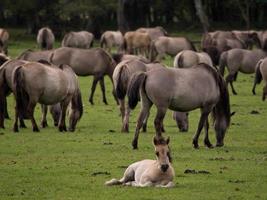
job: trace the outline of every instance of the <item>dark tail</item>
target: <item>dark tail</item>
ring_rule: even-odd
[[[223,52],[220,57],[219,62],[219,70],[221,75],[224,76],[225,67],[227,64],[227,52]]]
[[[71,101],[71,112],[69,124],[69,130],[71,131],[75,131],[76,125],[79,120],[80,120],[83,114],[83,106],[81,92],[79,88],[78,89],[76,93],[73,97]]]
[[[178,67],[179,68],[183,68],[183,53],[181,53],[177,61]]]
[[[128,66],[124,65],[120,68],[120,69],[118,77],[117,84],[115,90],[117,98],[122,100],[123,99],[125,98],[127,90],[127,85],[123,84],[128,82],[127,81],[127,80],[124,81],[122,80],[127,78],[125,74],[124,76],[124,71],[128,69],[125,68]]]
[[[28,118],[27,109],[29,102],[29,95],[24,88],[25,88],[25,85],[24,76],[21,70],[22,68],[22,66],[20,66],[16,68],[13,73],[13,78],[14,92],[16,100],[16,108],[18,111],[20,115],[22,115],[23,118],[26,119]]]
[[[48,32],[45,28],[43,31],[41,44],[41,48],[43,49],[47,49],[48,46],[47,43]]]
[[[215,106],[212,112],[213,117],[215,125],[215,129],[217,141],[217,146],[223,146],[224,144],[223,142],[226,131],[230,124],[231,113],[230,110],[230,104],[229,95],[226,83],[223,78],[223,77],[218,74],[217,75],[217,81],[219,88],[220,93],[220,97],[218,102]]]
[[[126,52],[127,54],[127,42],[125,38],[124,38],[122,47],[125,53]]]
[[[5,116],[7,113],[7,104],[5,92],[7,85],[5,77],[5,71],[2,66],[0,69],[0,128],[4,128],[4,120]]]
[[[101,37],[100,42],[100,47],[103,48],[105,44],[106,40],[105,42],[105,36],[104,33]]]
[[[146,77],[148,76],[143,72],[141,73],[135,73],[132,77],[129,84],[127,93],[128,99],[128,103],[130,108],[133,109],[135,108],[138,102],[139,98],[139,92],[140,86],[143,86],[144,88]]]
[[[198,51],[197,50],[192,41],[187,38],[186,39],[190,45],[190,50],[194,51]]]
[[[252,93],[255,95],[256,94],[255,89],[256,89],[256,85],[261,83],[262,79],[262,75],[260,70],[260,66],[262,62],[262,60],[261,60],[257,63],[256,68],[254,82],[253,88],[252,89]]]

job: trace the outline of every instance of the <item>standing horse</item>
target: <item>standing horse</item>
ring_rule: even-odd
[[[254,84],[252,91],[254,95],[256,94],[255,89],[256,89],[256,85],[261,83],[262,78],[263,79],[265,83],[265,85],[263,89],[262,98],[263,102],[265,100],[267,93],[267,58],[261,60],[257,63],[256,67],[256,71],[255,75]]]
[[[125,171],[123,176],[120,180],[114,179],[109,180],[104,184],[108,186],[115,185],[123,185],[139,187],[147,187],[151,186],[160,187],[174,187],[173,179],[175,175],[174,169],[171,164],[172,161],[170,153],[169,144],[169,137],[166,141],[163,137],[158,138],[154,137],[153,141],[155,149],[156,160],[144,160],[136,162],[130,165]]]
[[[53,51],[53,50],[36,51],[34,51],[30,49],[29,49],[25,51],[20,54],[17,58],[18,59],[30,61],[33,61],[38,62],[40,60],[44,60],[49,62],[51,58]]]
[[[133,76],[129,84],[128,92],[129,106],[132,110],[136,107],[139,97],[139,91],[141,98],[141,110],[137,122],[134,138],[132,144],[134,149],[137,149],[138,141],[139,131],[146,116],[153,104],[155,104],[157,111],[156,117],[154,121],[157,136],[161,136],[164,117],[168,108],[175,111],[188,112],[200,108],[201,110],[201,114],[196,133],[193,140],[193,144],[195,148],[199,148],[198,139],[202,129],[205,125],[205,133],[204,144],[211,149],[212,145],[209,140],[208,133],[209,126],[208,121],[208,115],[212,112],[215,125],[215,129],[217,142],[216,146],[223,146],[225,142],[223,142],[226,131],[230,124],[230,107],[228,90],[225,82],[215,69],[205,64],[201,63],[191,68],[181,69],[176,69],[162,68],[133,75]]]
[[[69,131],[74,131],[77,123],[80,118],[81,118],[83,111],[81,95],[78,83],[78,79],[73,71],[70,67],[66,65],[62,65],[58,68],[45,65],[40,63],[33,62],[29,62],[18,67],[13,71],[12,75],[12,79],[14,86],[14,94],[16,99],[15,120],[13,128],[13,132],[18,132],[18,121],[19,113],[24,113],[24,115],[30,118],[32,123],[32,127],[34,132],[38,132],[39,129],[34,118],[34,111],[35,107],[38,102],[45,105],[52,105],[60,102],[61,110],[59,125],[58,124],[59,131],[66,131],[65,117],[67,108],[71,101],[71,112],[69,120]],[[36,83],[36,77],[38,77],[38,81]]]
[[[9,35],[8,31],[2,28],[0,28],[0,53],[5,53],[7,56],[8,52],[8,45]]]
[[[156,26],[158,27],[148,28],[139,28],[135,31],[146,33],[148,33],[152,41],[162,36],[168,36],[168,34],[166,30],[162,27],[160,26]]]
[[[38,32],[37,37],[37,43],[42,50],[49,50],[53,48],[53,44],[55,40],[54,34],[53,33],[51,29],[47,27],[45,27],[41,28]]]
[[[183,50],[191,50],[196,51],[196,49],[192,42],[186,38],[182,37],[170,37],[162,36],[155,40],[151,43],[150,52],[150,60],[152,61],[159,60],[160,62],[163,57],[165,53],[166,54],[173,56],[178,55],[176,54]]]
[[[91,33],[87,31],[82,31],[78,32],[71,32],[66,34],[63,39],[61,44],[63,48],[64,47],[74,47],[79,48],[88,49],[93,46],[94,35]]]
[[[264,58],[267,56],[267,52],[263,51],[259,49],[255,50],[236,49],[232,49],[230,50],[225,52],[221,54],[219,65],[219,69],[222,76],[224,75],[224,70],[226,65],[229,72],[225,79],[227,84],[230,83],[231,88],[234,95],[238,94],[237,93],[233,87],[233,83],[236,79],[237,75],[239,71],[246,74],[251,74],[255,72],[255,68],[257,63],[259,60]]]
[[[114,47],[118,48],[117,49],[117,52],[122,52],[124,43],[124,38],[121,32],[119,31],[105,31],[102,35],[100,41],[100,47],[105,49],[109,52],[111,52],[111,48]]]
[[[106,105],[107,103],[105,92],[104,75],[108,75],[112,82],[112,75],[115,68],[115,62],[107,52],[101,48],[87,49],[83,49],[64,47],[60,47],[62,48],[55,49],[53,53],[50,61],[56,65],[65,64],[69,65],[78,76],[86,76],[93,75],[94,78],[89,99],[90,104],[94,104],[93,97],[97,83],[99,80],[103,96],[103,101]],[[115,100],[117,100],[114,91],[113,93]]]

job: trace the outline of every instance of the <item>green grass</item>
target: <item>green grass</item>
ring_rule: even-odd
[[[103,104],[99,85],[94,98],[95,105],[90,105],[88,101],[88,92],[92,82],[92,77],[79,77],[83,98],[85,111],[75,133],[60,133],[52,124],[51,115],[48,116],[50,126],[39,133],[32,133],[31,124],[27,121],[28,129],[20,129],[19,133],[11,132],[13,120],[6,120],[6,130],[0,130],[0,199],[130,199],[196,199],[200,200],[215,199],[224,200],[235,199],[267,199],[267,132],[266,118],[267,120],[266,102],[261,102],[261,91],[262,85],[257,87],[257,96],[252,96],[251,91],[253,79],[252,75],[239,74],[238,81],[234,84],[239,95],[235,96],[231,95],[232,111],[237,111],[232,120],[232,124],[225,138],[225,147],[221,148],[208,149],[203,146],[203,138],[202,134],[199,142],[200,150],[193,150],[191,143],[199,118],[199,110],[190,113],[190,127],[188,133],[180,133],[169,111],[164,121],[166,131],[165,136],[170,136],[173,159],[173,164],[176,174],[175,179],[176,187],[171,189],[148,188],[114,187],[104,187],[104,182],[114,177],[121,177],[126,166],[133,162],[147,158],[155,158],[151,139],[154,135],[153,120],[155,116],[155,108],[153,108],[149,119],[148,132],[140,135],[139,150],[133,151],[130,145],[139,108],[136,108],[132,114],[129,134],[120,134],[121,122],[118,108],[111,94],[111,82],[106,78],[108,105]],[[25,37],[21,31],[13,30],[14,35],[10,44],[10,55],[14,57],[24,50],[36,47],[34,37]],[[206,170],[211,174],[184,174],[185,169]],[[14,114],[14,99],[12,95],[8,99],[9,112],[12,118]],[[35,114],[37,121],[40,121],[40,106],[37,106]],[[214,131],[210,128],[211,141],[215,144]],[[164,62],[171,65],[172,61],[169,56]],[[201,35],[190,33],[192,37],[199,39]],[[256,110],[260,114],[251,114],[251,110]]]

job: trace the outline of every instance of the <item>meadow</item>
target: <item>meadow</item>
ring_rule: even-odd
[[[20,133],[13,133],[12,128],[14,113],[14,98],[11,94],[8,98],[8,109],[12,120],[6,120],[6,129],[0,129],[0,199],[106,199],[138,199],[142,200],[161,199],[194,199],[201,200],[218,199],[222,200],[267,199],[267,125],[266,121],[267,115],[266,102],[261,101],[262,84],[257,87],[257,95],[253,96],[251,91],[254,75],[239,74],[235,85],[238,95],[234,96],[230,91],[231,110],[237,112],[232,118],[231,125],[225,137],[225,146],[221,148],[207,149],[203,144],[203,135],[199,138],[200,149],[196,150],[192,148],[192,138],[195,132],[199,118],[199,110],[191,112],[189,116],[189,130],[186,134],[179,132],[175,122],[172,118],[172,114],[169,110],[164,121],[166,131],[163,136],[170,136],[171,140],[170,145],[172,151],[173,163],[176,175],[174,181],[176,186],[170,189],[150,188],[137,188],[117,186],[111,187],[104,186],[104,182],[114,177],[121,177],[126,167],[133,162],[144,159],[154,159],[155,157],[152,141],[154,134],[153,120],[155,116],[155,108],[153,108],[148,123],[148,133],[140,133],[139,150],[133,150],[131,146],[136,120],[139,110],[139,106],[132,112],[130,120],[130,134],[121,133],[121,119],[119,115],[119,110],[111,94],[111,83],[109,79],[105,78],[108,105],[103,104],[99,85],[94,98],[95,105],[91,105],[88,101],[88,93],[91,87],[92,77],[79,77],[80,86],[82,93],[84,108],[84,114],[77,126],[77,130],[73,133],[68,132],[60,133],[53,125],[51,115],[48,115],[49,128],[42,129],[39,133],[32,132],[30,120],[26,122],[27,129],[20,129]],[[11,40],[9,49],[10,55],[13,58],[26,49],[36,49],[35,36],[25,36],[23,30],[11,30]],[[197,33],[188,33],[184,32],[178,34],[187,36],[193,40],[200,40],[201,35]],[[35,114],[36,120],[40,121],[40,106],[36,106]],[[167,65],[172,66],[173,58],[167,57],[164,61]],[[211,143],[215,143],[214,130],[210,127]],[[61,45],[58,41],[56,46]]]

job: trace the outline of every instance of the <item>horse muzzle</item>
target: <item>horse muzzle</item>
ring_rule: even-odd
[[[166,172],[168,170],[169,166],[168,164],[163,164],[165,165],[161,165],[161,171]]]

